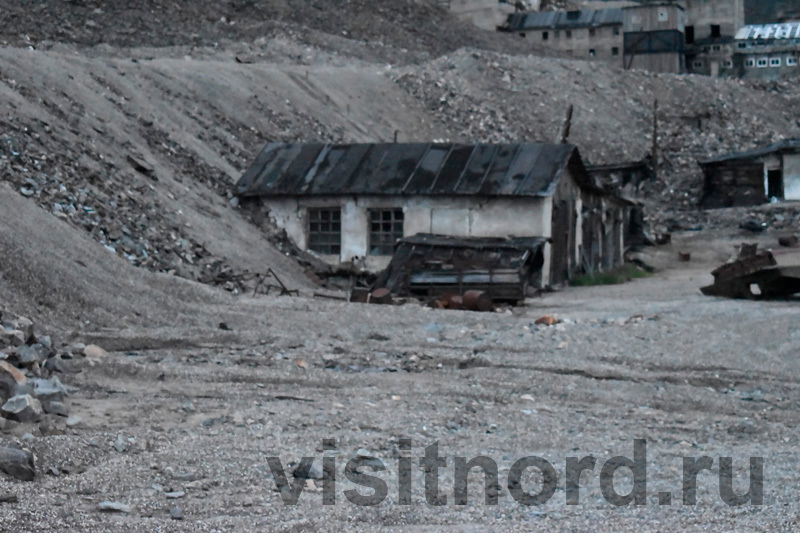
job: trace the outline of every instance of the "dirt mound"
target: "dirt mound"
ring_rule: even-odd
[[[597,164],[640,160],[651,152],[654,102],[659,101],[660,180],[649,185],[649,194],[658,203],[671,208],[695,208],[699,200],[702,176],[696,161],[718,154],[745,149],[800,135],[800,116],[797,112],[800,94],[790,82],[753,83],[700,76],[657,74],[641,71],[624,71],[598,63],[506,55],[476,50],[462,50],[428,63],[421,68],[409,67],[391,75],[398,85],[424,103],[441,124],[451,133],[450,140],[508,142],[527,140],[556,140],[569,104],[575,106],[570,141],[578,146],[587,162]]]
[[[192,315],[189,309],[210,306],[227,299],[226,293],[201,285],[176,279],[170,276],[155,274],[133,267],[121,258],[99,246],[86,235],[76,231],[71,225],[52,216],[38,207],[34,201],[23,198],[5,184],[0,183],[0,290],[0,301],[5,309],[37,319],[45,326],[88,328],[113,325],[117,327],[133,324],[197,323],[197,315]]]
[[[300,36],[310,30],[316,30],[360,41],[375,41],[392,48],[413,50],[438,55],[467,45],[496,50],[508,49],[509,43],[494,33],[481,31],[458,21],[434,2],[426,0],[348,0],[343,1],[301,0],[290,2],[283,0],[185,0],[179,1],[153,0],[130,2],[120,0],[106,1],[42,1],[33,6],[24,0],[5,1],[0,17],[0,40],[15,46],[37,45],[43,41],[67,42],[85,46],[104,44],[122,47],[166,47],[182,45],[207,46],[223,41],[244,41],[296,32]],[[509,45],[522,51],[522,43],[513,42]]]

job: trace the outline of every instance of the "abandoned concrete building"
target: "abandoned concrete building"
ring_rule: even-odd
[[[770,79],[771,80],[800,75],[800,22],[786,22],[778,24],[745,25],[745,0],[678,0],[634,3],[621,7],[567,11],[509,13],[506,23],[497,29],[531,39],[537,51],[546,50],[557,56],[604,61],[631,69],[676,73],[686,72],[712,76]]]
[[[756,205],[778,200],[800,200],[800,139],[788,139],[775,144],[745,152],[729,154],[719,157],[699,162],[704,172],[704,193],[701,201],[704,207],[712,208]]]
[[[531,283],[539,287],[562,284],[579,272],[609,269],[623,262],[624,237],[631,204],[604,191],[592,181],[575,146],[564,144],[444,144],[416,143],[332,145],[318,144],[267,144],[236,186],[241,205],[258,221],[270,220],[285,231],[300,249],[311,251],[333,265],[355,263],[374,273],[387,267],[398,240],[420,234],[478,238],[540,237],[547,241],[543,249],[543,262]]]
[[[695,47],[689,59],[689,70],[694,73],[716,76],[774,80],[799,76],[800,70],[798,63],[800,56],[800,22],[789,22],[780,24],[752,25],[742,27],[733,38],[721,39],[714,43]]]
[[[588,9],[572,11],[555,11],[516,13],[509,15],[505,25],[498,27],[500,31],[512,32],[521,37],[529,39],[537,47],[550,50],[562,56],[590,60],[599,60],[621,65],[624,41],[622,29],[623,23],[623,11],[620,7],[612,9]]]

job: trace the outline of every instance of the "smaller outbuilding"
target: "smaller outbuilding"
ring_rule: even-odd
[[[785,140],[765,147],[743,152],[728,154],[720,157],[698,162],[704,173],[704,188],[701,204],[707,208],[714,208],[759,205],[770,201],[793,200],[800,200],[800,138]]]
[[[544,259],[544,250],[547,240],[540,237],[495,238],[489,237],[458,237],[428,234],[418,234],[400,240],[397,244],[393,258],[376,282],[376,287],[386,287],[396,294],[429,297],[451,294],[461,295],[468,291],[483,291],[494,301],[518,302],[527,297],[529,288],[540,286]]]

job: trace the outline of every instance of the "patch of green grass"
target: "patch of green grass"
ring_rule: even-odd
[[[592,274],[586,274],[578,277],[571,281],[571,285],[576,286],[594,286],[620,284],[636,279],[649,277],[653,275],[634,264],[628,263],[624,265],[607,272],[599,272]]]

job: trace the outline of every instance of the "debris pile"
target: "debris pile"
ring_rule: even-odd
[[[737,299],[787,299],[800,292],[800,266],[779,266],[771,251],[757,252],[757,244],[742,244],[737,258],[724,264],[712,271],[715,284],[701,288],[702,293],[709,296],[718,296]]]
[[[31,320],[0,311],[0,429],[16,423],[31,423],[40,421],[45,414],[50,414],[64,417],[68,416],[68,410],[64,402],[67,395],[67,390],[56,375],[65,371],[64,358],[72,358],[72,352],[58,354],[50,337],[37,330]]]

